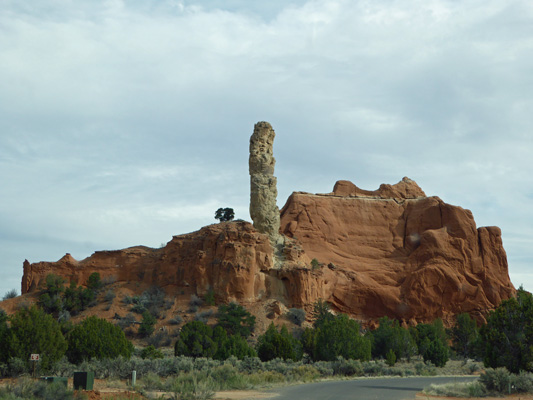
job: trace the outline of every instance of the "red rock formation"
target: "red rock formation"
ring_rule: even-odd
[[[118,281],[129,282],[141,282],[147,285],[156,285],[167,288],[170,293],[174,286],[177,293],[184,289],[190,289],[193,293],[204,294],[211,287],[222,301],[232,300],[249,301],[259,299],[265,296],[268,289],[264,272],[273,267],[272,250],[267,235],[258,233],[249,222],[236,221],[211,225],[189,234],[175,236],[164,248],[156,249],[141,246],[115,251],[100,251],[81,261],[76,261],[68,254],[57,262],[24,263],[24,273],[22,281],[22,294],[35,290],[44,283],[45,276],[51,273],[63,276],[68,281],[73,281],[84,285],[92,272],[99,272],[103,280],[108,276],[114,276]]]
[[[346,181],[337,182],[331,194],[292,193],[281,212],[281,231],[284,235],[284,244],[272,249],[267,235],[257,232],[251,224],[243,221],[228,222],[207,226],[196,232],[175,237],[162,249],[153,249],[140,246],[122,250],[97,252],[85,260],[76,261],[68,254],[57,262],[24,263],[22,293],[33,292],[50,272],[84,285],[92,272],[99,272],[102,277],[113,276],[120,282],[138,282],[165,287],[169,294],[186,292],[201,295],[213,288],[218,301],[236,300],[247,303],[277,300],[289,307],[309,308],[319,298],[327,300],[334,308],[367,322],[374,321],[385,315],[410,323],[431,321],[438,316],[450,323],[453,315],[466,312],[479,316],[513,294],[515,290],[509,280],[506,257],[499,228],[493,227],[477,229],[471,212],[445,203],[437,197],[427,197],[415,182],[405,178],[396,185],[382,185],[377,191],[365,191]],[[313,268],[310,262],[314,257],[323,265]]]
[[[304,304],[320,297],[328,301],[338,310],[349,313],[363,320],[374,320],[385,315],[408,322],[430,321],[437,317],[450,321],[454,314],[466,312],[479,316],[513,294],[514,290],[509,278],[506,257],[499,228],[493,227],[477,229],[471,212],[445,203],[437,197],[427,197],[414,181],[405,178],[396,185],[383,185],[376,192],[365,191],[346,181],[338,181],[332,194],[320,195],[293,193],[281,211],[281,233],[298,240],[310,258],[315,258],[326,266],[320,272],[312,271],[292,277],[297,293],[294,299]]]

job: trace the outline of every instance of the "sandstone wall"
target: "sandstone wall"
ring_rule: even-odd
[[[374,320],[384,315],[409,322],[431,321],[438,316],[449,321],[455,313],[467,312],[479,316],[513,294],[515,290],[509,279],[507,262],[499,228],[493,227],[477,229],[471,211],[445,203],[437,197],[426,197],[421,189],[414,182],[405,178],[398,185],[383,185],[377,192],[362,191],[347,181],[338,182],[333,193],[322,195],[293,192],[281,212],[281,233],[298,240],[309,258],[316,258],[324,266],[308,278],[293,277],[298,288],[295,301],[305,303],[318,296],[327,300],[338,310],[352,314],[363,320]]]
[[[184,290],[203,296],[211,287],[220,301],[255,301],[269,295],[264,275],[272,266],[272,249],[267,235],[258,233],[249,222],[235,221],[207,226],[196,232],[188,234],[176,236],[162,249],[154,249],[140,246],[116,251],[100,251],[81,261],[76,261],[68,254],[57,262],[24,263],[24,273],[22,283],[22,294],[33,291],[43,284],[47,274],[52,273],[63,276],[68,281],[75,281],[79,284],[85,284],[90,274],[98,271],[103,279],[111,275],[121,282],[139,282],[145,285],[156,285],[166,288],[167,292],[179,294]]]

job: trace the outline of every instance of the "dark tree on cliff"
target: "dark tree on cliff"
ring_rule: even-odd
[[[254,330],[255,326],[255,316],[251,315],[244,307],[236,303],[232,302],[227,305],[220,305],[218,309],[218,326],[222,327],[229,335],[237,334],[246,339]]]
[[[314,304],[312,313],[312,317],[314,321],[312,325],[316,328],[321,326],[324,322],[333,320],[335,316],[331,313],[330,308],[328,303],[322,299],[318,299]]]
[[[517,292],[516,297],[503,301],[496,310],[490,313],[487,319],[487,324],[480,329],[481,341],[484,345],[484,362],[486,366],[494,368],[505,367],[513,373],[517,373],[521,370],[533,371],[533,296],[520,287]]]
[[[217,219],[221,222],[223,222],[230,221],[234,219],[234,210],[231,208],[220,208],[216,211],[215,215],[215,219]]]

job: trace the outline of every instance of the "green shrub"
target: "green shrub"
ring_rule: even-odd
[[[290,334],[284,325],[279,332],[272,322],[264,335],[259,336],[257,344],[257,351],[259,358],[263,361],[269,361],[276,358],[280,358],[286,360],[290,359],[296,361],[302,358],[301,343]]]
[[[193,357],[213,357],[217,350],[217,344],[212,340],[213,332],[212,328],[201,322],[197,321],[191,321],[183,326],[180,332],[178,339],[175,344],[175,355],[178,356],[183,355]]]
[[[293,323],[296,325],[301,326],[302,324],[306,319],[306,314],[304,310],[302,309],[294,308],[290,308],[288,313],[287,314],[288,319]]]
[[[147,310],[143,312],[142,317],[141,323],[138,330],[138,334],[142,337],[146,337],[151,335],[154,331],[156,322],[157,322],[155,317]]]
[[[511,382],[511,375],[506,368],[501,367],[494,369],[490,368],[486,369],[484,373],[480,376],[479,380],[489,391],[493,391],[497,393],[508,393]]]
[[[80,397],[74,395],[74,392],[60,383],[48,383],[40,381],[35,381],[28,378],[21,378],[12,383],[9,383],[6,387],[0,388],[0,398],[8,400],[36,399],[49,400],[67,400],[80,399]]]
[[[95,292],[99,291],[103,286],[103,282],[101,280],[100,275],[98,272],[94,272],[89,276],[87,284],[87,288]]]
[[[386,362],[388,366],[394,366],[396,362],[396,356],[395,352],[391,349],[390,348],[386,355]]]
[[[373,360],[374,361],[370,361],[364,362],[362,363],[364,374],[370,376],[378,376],[383,375],[383,372],[385,368],[385,363],[381,360],[377,361]]]
[[[7,367],[7,374],[12,377],[17,377],[26,374],[30,373],[31,369],[30,363],[26,359],[22,359],[17,357],[13,357],[8,360]],[[37,363],[37,368],[41,369],[41,363]]]
[[[192,294],[190,299],[189,304],[190,306],[194,306],[199,307],[203,305],[204,301],[200,298],[194,294]]]
[[[71,281],[69,288],[64,291],[64,308],[70,312],[71,314],[75,315],[91,306],[95,305],[96,294],[94,290],[88,288],[78,287],[75,282]]]
[[[153,346],[157,348],[170,346],[171,342],[171,339],[167,331],[161,331],[161,330],[153,334],[145,339],[146,343]]]
[[[164,357],[162,352],[154,347],[155,346],[151,345],[142,350],[140,354],[141,358],[146,359],[146,358],[153,359],[159,358],[160,359]]]
[[[212,379],[215,386],[218,390],[240,390],[249,388],[249,384],[246,380],[244,375],[239,373],[237,369],[233,365],[223,364],[225,365],[218,366],[214,368],[210,371],[209,375]]]
[[[214,306],[215,304],[215,294],[213,289],[211,287],[207,292],[204,299],[206,305],[209,306]]]
[[[37,353],[41,355],[40,362],[41,367],[46,371],[55,362],[62,358],[67,348],[67,343],[61,331],[59,323],[52,317],[36,306],[18,311],[10,318],[11,324],[10,330],[12,334],[12,340],[10,346],[10,354],[23,360],[29,360],[30,354]]]
[[[262,387],[285,382],[286,380],[285,375],[278,372],[272,371],[261,371],[263,372],[258,372],[250,374],[248,378],[249,381],[252,386],[257,386]]]
[[[320,377],[320,373],[314,366],[308,365],[301,365],[291,370],[290,375],[292,380],[298,382],[311,382],[316,380]]]
[[[213,314],[214,313],[213,310],[206,310],[204,311],[195,313],[194,320],[203,322],[207,324],[209,320],[209,319]]]
[[[126,304],[131,304],[133,305],[130,311],[141,314],[148,310],[154,317],[159,318],[161,315],[161,310],[171,308],[172,302],[166,299],[166,295],[163,289],[156,286],[152,286],[141,294],[140,296],[132,296],[134,297],[125,296],[122,301]]]
[[[487,392],[483,384],[477,381],[473,382],[455,382],[443,384],[433,384],[428,388],[424,389],[423,393],[434,396],[457,397],[465,398],[474,397],[482,397],[486,396]]]
[[[241,372],[250,373],[264,370],[264,366],[260,359],[256,356],[252,357],[244,357],[240,363],[240,370]]]
[[[68,347],[67,356],[70,362],[78,364],[84,360],[110,358],[115,358],[120,355],[127,358],[131,357],[133,350],[133,345],[126,338],[123,331],[118,327],[103,319],[92,316],[82,321],[80,324],[76,325],[68,337]]]
[[[4,310],[0,309],[0,362],[6,363],[11,356],[11,351],[12,333],[8,325],[8,316]]]
[[[132,313],[128,313],[123,317],[118,320],[117,325],[123,330],[130,327],[136,322],[136,318],[135,317]]]
[[[158,374],[153,372],[149,372],[140,379],[140,385],[146,390],[165,390],[168,386],[163,382],[161,378]]]
[[[479,363],[475,362],[467,362],[463,367],[463,372],[464,370],[467,374],[471,375],[480,370],[480,366]]]
[[[104,297],[104,300],[107,302],[111,302],[115,299],[116,295],[114,291],[110,289],[110,290],[107,291]]]
[[[447,346],[448,339],[441,319],[437,319],[430,324],[419,324],[410,330],[412,335],[415,339],[418,349],[419,354],[423,356],[424,361],[428,361],[439,367],[444,367],[449,358],[448,344]]]
[[[479,333],[476,322],[468,313],[464,313],[456,316],[456,321],[451,330],[452,348],[457,354],[466,358],[471,358],[476,356],[476,346],[478,341]]]
[[[518,374],[512,375],[512,381],[513,391],[517,393],[529,393],[533,392],[533,374],[523,371]]]
[[[425,363],[419,362],[415,364],[415,366],[416,374],[422,376],[434,376],[437,374],[436,369],[434,365],[430,363]]]
[[[183,322],[183,318],[181,316],[177,315],[176,316],[170,319],[169,322],[170,324],[174,325],[178,325],[182,323]]]
[[[224,360],[234,357],[236,359],[241,360],[247,357],[254,357],[257,355],[254,349],[250,347],[246,340],[241,335],[228,335],[222,327],[216,326],[213,331],[213,339],[217,346],[217,350],[214,356],[215,359]]]
[[[402,358],[409,359],[417,353],[417,345],[415,340],[411,335],[408,329],[402,328],[397,320],[392,320],[387,317],[384,317],[379,319],[379,327],[367,334],[367,337],[372,340],[372,354],[373,358],[383,358],[387,359],[391,357],[389,353],[391,349],[395,356],[395,361]]]
[[[446,344],[439,340],[434,340],[429,343],[429,345],[423,355],[424,361],[428,361],[432,362],[435,366],[440,367],[444,367],[449,357],[448,352],[448,348]]]
[[[218,326],[220,326],[230,335],[238,334],[244,338],[247,338],[254,331],[255,325],[255,317],[251,314],[242,306],[236,303],[232,302],[227,305],[220,305],[218,309]]]
[[[363,375],[363,368],[362,363],[358,360],[347,360],[340,356],[339,356],[337,360],[333,363],[333,371],[335,375],[348,376],[359,376]]]
[[[5,294],[2,299],[4,301],[9,299],[16,298],[18,295],[18,293],[16,289],[12,289],[5,293]]]
[[[517,290],[516,297],[501,302],[497,309],[489,313],[487,320],[487,324],[482,327],[480,333],[481,341],[484,345],[484,360],[485,366],[492,368],[503,367],[516,374],[521,370],[529,371],[533,370],[533,327],[533,296],[521,287]]]
[[[214,398],[213,384],[212,381],[200,378],[195,374],[186,374],[171,380],[167,386],[166,390],[173,393],[175,399],[180,400],[206,400]]]
[[[356,321],[352,320],[345,314],[340,314],[337,316],[327,317],[317,325],[316,332],[316,341],[313,353],[315,360],[328,360],[333,361],[339,356],[348,359],[370,360],[371,356],[371,341],[367,338],[362,336],[360,332],[360,326]]]

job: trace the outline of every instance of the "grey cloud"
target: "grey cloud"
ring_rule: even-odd
[[[3,252],[19,260],[31,251],[35,260],[70,251],[83,258],[101,246],[157,245],[175,235],[214,222],[213,211],[220,206],[234,206],[238,217],[248,219],[248,139],[257,120],[271,121],[277,133],[275,145],[280,207],[293,189],[328,193],[337,179],[350,179],[363,188],[374,189],[384,182],[394,183],[406,175],[416,180],[429,195],[438,195],[446,201],[472,209],[479,225],[501,225],[511,266],[523,275],[533,255],[517,238],[532,238],[526,222],[533,216],[525,193],[533,193],[528,172],[532,170],[531,103],[531,5],[523,0],[511,3],[500,0],[460,3],[443,0],[409,2],[295,1],[288,2],[210,1],[55,1],[24,3],[9,0],[2,3],[0,45],[0,172],[3,177],[0,219],[21,232],[16,247],[2,239]],[[29,232],[36,229],[50,239],[45,250]]]

